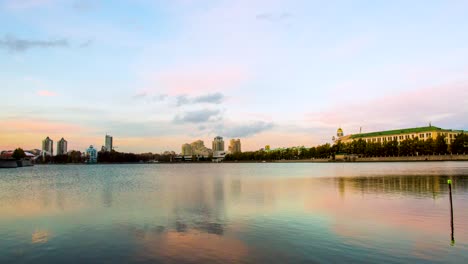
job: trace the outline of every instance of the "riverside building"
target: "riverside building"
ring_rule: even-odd
[[[435,140],[439,136],[445,136],[445,142],[449,145],[454,142],[456,136],[461,133],[467,133],[466,131],[460,130],[444,129],[430,125],[425,127],[408,128],[375,132],[344,135],[343,131],[340,127],[337,131],[337,136],[338,137],[334,138],[335,143],[341,142],[344,143],[349,143],[361,139],[368,143],[384,143],[390,141],[396,141],[399,143],[405,140],[409,139],[413,139],[426,140],[431,139]]]
[[[222,137],[218,136],[216,137],[215,137],[212,143],[212,148],[213,152],[218,151],[224,151],[224,141]]]
[[[112,152],[113,146],[113,137],[109,135],[106,134],[105,139],[105,150],[110,152],[111,150]]]
[[[205,147],[204,143],[202,140],[198,140],[196,141],[191,143],[190,146],[192,151],[192,155],[194,156],[207,158],[211,156],[213,152],[212,151],[212,150]],[[187,149],[188,151],[188,148]]]
[[[49,137],[45,137],[47,138],[42,141],[42,151],[48,153],[48,155],[53,155],[53,139],[52,141]]]
[[[98,152],[97,151],[91,144],[90,146],[86,151],[86,157],[87,163],[88,163],[92,164],[97,163]]]
[[[182,145],[182,156],[187,157],[192,157],[193,153],[192,146],[190,144],[186,143]]]
[[[237,153],[241,153],[241,144],[240,139],[231,139],[230,142],[230,144],[228,148],[229,153],[233,154]]]
[[[224,150],[224,141],[222,137],[218,136],[216,137],[215,137],[212,143],[213,151],[213,161],[218,162],[223,160],[226,155],[226,153]]]
[[[60,141],[57,142],[57,155],[63,155],[67,154],[67,141],[62,137]]]

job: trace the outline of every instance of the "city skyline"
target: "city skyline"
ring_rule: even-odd
[[[115,139],[113,145],[118,146],[118,151],[139,153],[172,150],[178,151],[183,143],[200,139],[209,144],[218,135],[227,139],[242,138],[242,151],[255,150],[265,147],[312,146],[330,142],[338,127],[343,128],[345,134],[374,131],[425,126],[431,122],[436,126],[468,131],[468,100],[468,35],[467,2],[392,1],[379,3],[288,1],[155,1],[122,1],[118,2],[34,0],[20,1],[0,0],[0,23],[8,26],[0,29],[0,72],[3,109],[0,113],[0,149],[38,149],[46,136],[58,141],[62,137],[68,140],[68,149],[86,150],[90,145],[103,146],[103,137],[108,131]]]

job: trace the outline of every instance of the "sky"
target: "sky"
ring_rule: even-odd
[[[157,153],[167,150],[181,151],[181,144],[202,139],[209,148],[215,135],[223,136],[226,142],[232,138],[241,138],[243,151],[265,147],[312,146],[330,142],[339,126],[347,134],[392,129],[433,125],[445,128],[468,130],[468,1],[404,1],[218,0],[0,0],[0,95],[2,107],[0,114],[0,150],[21,147],[26,149],[41,148],[41,140],[48,136],[56,142],[63,137],[67,140],[69,149],[84,150],[90,145],[101,147],[106,133],[113,135],[116,151]]]

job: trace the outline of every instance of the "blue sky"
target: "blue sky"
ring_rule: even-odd
[[[331,139],[340,125],[347,133],[356,133],[360,127],[367,131],[433,124],[446,128],[467,129],[468,77],[468,1],[204,1],[186,0],[160,1],[138,0],[131,1],[51,0],[0,0],[0,76],[3,109],[0,113],[0,121],[6,129],[0,132],[0,150],[18,147],[39,148],[41,139],[49,136],[56,140],[66,137],[70,147],[81,150],[91,144],[99,146],[103,144],[105,132],[112,134],[119,151],[139,152],[173,150],[179,151],[182,143],[203,139],[208,147],[214,135],[241,138],[244,150],[254,150],[268,144],[274,147],[323,144]]]

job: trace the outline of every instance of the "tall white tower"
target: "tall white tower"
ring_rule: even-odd
[[[109,135],[106,134],[105,141],[105,145],[106,151],[112,151],[113,147],[113,137]]]

